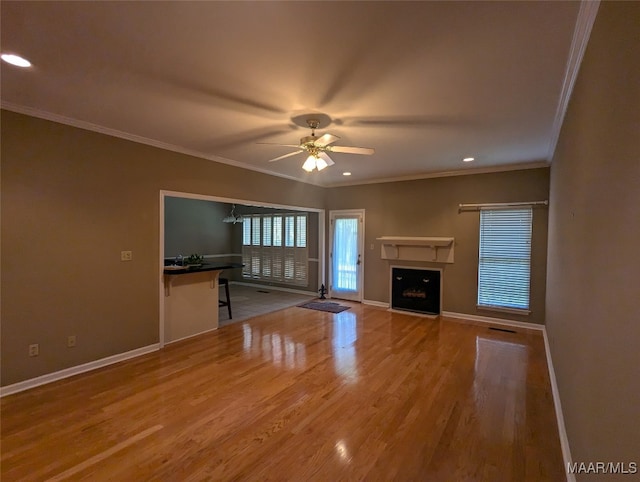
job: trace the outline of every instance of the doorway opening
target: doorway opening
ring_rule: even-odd
[[[329,292],[330,297],[362,302],[363,296],[364,234],[364,210],[341,210],[339,211],[330,211],[330,240],[331,245],[329,269],[329,277],[330,281]]]
[[[234,240],[224,252],[206,252],[206,248],[195,245],[183,248],[178,247],[176,236],[171,236],[168,231],[174,224],[166,219],[168,215],[180,220],[181,226],[185,227],[184,220],[176,213],[171,211],[176,209],[176,201],[199,201],[203,204],[217,204],[219,211],[224,213],[209,220],[209,231],[215,231],[219,223],[220,228],[228,229],[233,225],[223,220],[231,206],[235,205],[238,214],[243,210],[247,213],[274,211],[299,212],[309,213],[314,222],[309,228],[317,247],[317,253],[308,259],[309,273],[313,279],[309,279],[311,288],[299,287],[295,289],[247,280],[243,280],[238,269],[238,280],[232,280],[231,284],[242,286],[243,291],[252,290],[260,295],[261,308],[272,312],[280,307],[283,302],[295,303],[294,297],[303,295],[307,297],[315,295],[315,287],[325,283],[325,211],[321,209],[293,206],[243,199],[238,199],[181,192],[160,190],[159,229],[159,344],[161,348],[166,344],[165,333],[164,304],[165,290],[163,271],[165,264],[179,254],[190,255],[192,250],[205,256],[205,263],[208,258],[238,262],[242,261],[242,223],[236,224],[238,233],[231,236]],[[254,311],[250,306],[252,297],[241,293],[235,293],[236,302],[232,320],[227,320],[226,309],[220,316],[220,326],[241,320],[244,312],[249,313]],[[203,236],[209,239],[206,233],[192,233],[192,237],[178,236],[178,241],[183,238],[196,241]],[[195,220],[187,225],[197,225],[199,221]],[[268,298],[273,298],[269,303],[261,302]],[[233,288],[230,300],[234,301]],[[219,209],[224,205],[224,211]]]

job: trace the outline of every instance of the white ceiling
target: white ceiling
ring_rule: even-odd
[[[580,6],[578,2],[42,2],[1,1],[1,51],[21,54],[33,62],[32,69],[21,69],[2,63],[2,107],[130,138],[213,159],[321,185],[423,177],[467,169],[479,171],[529,167],[548,160],[554,145],[573,34]],[[269,164],[267,160],[291,151],[287,148],[255,144],[259,142],[294,144],[309,131],[293,123],[292,118],[307,112],[324,112],[332,122],[317,133],[329,132],[342,138],[335,145],[374,147],[374,156],[331,154],[337,165],[308,175],[301,169],[303,154]],[[468,155],[477,158],[472,164],[461,162]],[[352,171],[351,178],[342,177],[342,171]]]

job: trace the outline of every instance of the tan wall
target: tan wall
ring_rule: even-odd
[[[548,189],[548,169],[541,169],[327,189],[248,171],[2,110],[2,385],[7,385],[158,342],[159,223],[159,190],[168,190],[302,207],[335,209],[366,208],[365,300],[388,301],[388,262],[380,260],[380,244],[374,240],[381,235],[452,236],[456,238],[455,264],[444,267],[444,310],[543,322],[544,305],[547,210],[535,210],[533,250],[532,316],[522,317],[476,311],[478,212],[458,214],[458,203],[497,202],[547,199]],[[41,356],[28,358],[27,346],[39,342]],[[133,250],[134,261],[128,263],[120,261],[120,250]],[[66,348],[67,335],[77,335],[77,347]]]
[[[640,462],[640,304],[640,213],[640,41],[640,2],[601,2],[600,7],[566,116],[551,170],[547,307],[546,323],[573,461]],[[637,475],[578,476],[578,480],[637,480]]]
[[[327,221],[329,210],[342,209],[365,209],[364,300],[389,302],[390,261],[380,259],[380,242],[375,239],[382,236],[422,236],[455,237],[455,263],[448,265],[439,264],[431,266],[443,267],[443,310],[454,312],[540,323],[544,323],[544,310],[546,263],[547,209],[534,209],[532,257],[531,315],[524,316],[477,310],[477,276],[479,233],[479,212],[458,212],[459,203],[475,203],[533,201],[548,199],[549,169],[544,168],[489,174],[459,176],[411,181],[333,188],[327,194]],[[398,265],[415,266],[416,262],[392,262]]]
[[[167,151],[2,110],[2,240],[1,266],[2,270],[2,385],[6,385],[158,342],[159,270],[159,190],[168,190],[316,208],[324,206],[324,190],[313,186]],[[40,357],[27,357],[27,347],[33,343],[40,343]],[[133,262],[120,262],[120,250],[133,250]],[[66,348],[67,335],[77,335],[77,347]]]

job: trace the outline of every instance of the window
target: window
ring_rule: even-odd
[[[522,209],[489,209],[480,211],[480,235],[478,281],[478,307],[497,308],[529,311],[532,211],[531,207]]]
[[[285,247],[293,247],[295,239],[294,230],[294,222],[295,216],[285,216],[285,231],[284,229],[285,236]]]
[[[272,231],[271,227],[272,223],[272,216],[263,216],[263,241],[262,245],[266,247],[272,245]]]
[[[243,227],[243,277],[260,280],[307,286],[308,282],[307,214],[257,214],[245,216]]]

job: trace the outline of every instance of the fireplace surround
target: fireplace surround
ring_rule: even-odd
[[[441,311],[442,287],[442,270],[429,268],[401,267],[391,267],[391,309],[414,312],[430,315],[439,315]]]

